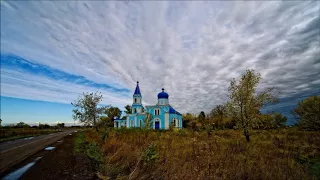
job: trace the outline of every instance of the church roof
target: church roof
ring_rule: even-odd
[[[181,115],[181,113],[180,113],[170,106],[169,111],[170,114],[176,114]]]
[[[164,93],[164,88],[162,88],[162,93],[161,91],[158,95],[158,99],[163,98],[164,98],[168,99],[169,97],[169,96],[165,91]]]
[[[134,95],[141,95],[141,94],[139,86],[139,81],[137,81],[137,85],[135,91],[134,90]]]

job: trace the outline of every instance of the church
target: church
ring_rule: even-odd
[[[162,87],[162,92],[158,93],[157,97],[159,102],[155,105],[145,106],[145,109],[142,103],[142,95],[139,87],[139,83],[138,81],[133,95],[133,103],[131,107],[131,114],[126,114],[126,119],[122,120],[118,119],[114,120],[114,127],[117,128],[124,127],[131,128],[135,127],[136,128],[141,128],[145,127],[147,113],[151,115],[151,120],[149,124],[152,129],[169,129],[170,127],[175,128],[182,128],[182,115],[172,107],[169,103],[169,96]]]

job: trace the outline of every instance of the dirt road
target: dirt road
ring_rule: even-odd
[[[75,135],[70,136],[66,136],[62,141],[63,142],[52,144],[56,148],[51,151],[41,151],[34,155],[31,159],[35,159],[41,157],[41,159],[36,162],[30,169],[19,178],[21,180],[49,180],[53,179],[66,180],[91,180],[98,179],[94,171],[94,167],[87,156],[78,153],[74,153],[74,143],[73,139]]]
[[[42,135],[37,137],[31,138],[27,138],[8,142],[2,143],[0,145],[0,172],[1,174],[7,170],[14,165],[22,161],[33,154],[34,154],[40,150],[64,137],[73,132],[75,131],[73,130],[67,130],[69,131],[65,131],[57,133],[46,135]]]
[[[50,145],[51,150],[47,150],[43,149],[34,154],[23,161],[17,164],[11,168],[4,174],[0,176],[0,179],[7,180],[16,180],[14,179],[24,180],[28,179],[33,180],[49,180],[53,179],[66,180],[80,180],[78,179],[91,180],[98,179],[95,172],[94,165],[86,155],[81,153],[75,153],[74,148],[74,137],[76,136],[76,132],[72,134],[64,137],[58,141]],[[45,149],[49,149],[48,147]]]

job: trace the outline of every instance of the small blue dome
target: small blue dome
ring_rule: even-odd
[[[169,96],[165,91],[164,93],[164,88],[162,88],[162,93],[161,91],[158,95],[158,99],[163,98],[164,98],[168,99],[169,97]]]

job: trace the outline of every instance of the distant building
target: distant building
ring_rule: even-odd
[[[169,103],[169,97],[168,93],[164,92],[164,88],[158,95],[158,104],[150,106],[145,106],[145,109],[142,103],[142,97],[139,86],[139,82],[137,82],[136,88],[133,95],[133,103],[131,107],[132,114],[127,114],[125,120],[115,119],[114,122],[114,128],[126,127],[130,128],[131,127],[145,127],[145,119],[148,112],[151,116],[151,128],[156,129],[169,129],[170,126],[174,128],[182,128],[182,115],[172,107]]]

